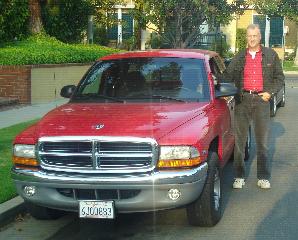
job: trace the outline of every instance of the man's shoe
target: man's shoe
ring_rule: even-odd
[[[261,180],[258,180],[257,184],[260,188],[265,189],[270,189],[271,187],[269,180],[263,179],[259,179]]]
[[[233,185],[233,188],[236,189],[242,189],[242,188],[245,184],[245,179],[243,178],[235,178]]]

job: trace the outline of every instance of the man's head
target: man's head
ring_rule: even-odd
[[[257,51],[259,49],[261,40],[261,34],[260,30],[259,25],[255,24],[251,24],[247,27],[246,40],[247,38],[248,48],[253,51]]]

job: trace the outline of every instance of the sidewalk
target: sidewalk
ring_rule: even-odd
[[[52,102],[40,104],[36,104],[27,106],[19,107],[17,106],[14,108],[7,110],[0,111],[0,129],[3,128],[20,123],[40,118],[43,116],[52,109],[53,109],[67,102],[68,100],[63,99],[59,99]]]
[[[30,106],[15,106],[7,110],[0,111],[0,128],[4,128],[20,123],[40,118],[48,112],[53,109],[67,102],[69,99],[60,99],[49,103],[29,105]],[[0,227],[2,227],[15,219],[18,214],[25,212],[25,208],[23,199],[18,196],[6,202],[0,204]],[[1,135],[0,138],[1,141]]]

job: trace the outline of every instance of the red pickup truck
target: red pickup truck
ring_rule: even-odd
[[[19,195],[23,197],[31,215],[39,219],[57,218],[64,211],[77,211],[82,218],[115,218],[118,213],[152,211],[182,207],[186,207],[189,223],[198,226],[214,226],[222,217],[222,169],[232,154],[234,145],[233,122],[234,95],[238,92],[232,84],[216,82],[216,76],[224,71],[224,64],[215,52],[200,50],[157,50],[114,54],[99,59],[88,71],[77,86],[65,86],[61,91],[62,96],[70,99],[68,103],[49,112],[39,122],[25,130],[16,137],[14,143],[12,176],[15,182]]]

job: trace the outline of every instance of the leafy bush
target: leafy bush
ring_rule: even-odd
[[[55,37],[60,40],[64,42],[71,43],[76,43],[81,42],[84,32],[87,28],[88,20],[88,16],[94,11],[94,7],[91,5],[90,1],[82,0],[75,0],[77,1],[69,0],[51,0],[46,2],[42,7],[42,12],[45,31],[50,35]]]
[[[41,35],[34,35],[25,40],[16,43],[8,44],[0,50],[0,64],[5,65],[20,65],[43,64],[77,63],[81,63],[90,62],[94,61],[100,57],[119,51],[119,50],[109,48],[97,45],[71,44],[67,44],[63,43],[52,37]]]
[[[28,30],[29,12],[28,1],[20,0],[0,0],[0,44],[6,41],[10,41],[16,38],[19,39],[27,35],[28,34]]]
[[[215,51],[221,55],[221,57],[225,58],[229,58],[233,56],[233,54],[230,50],[230,46],[227,44],[226,39],[219,35],[212,44],[210,50],[211,50]]]
[[[94,24],[94,38],[93,36],[94,43],[105,46],[107,46],[109,42],[109,39],[108,39],[106,26],[102,24]]]
[[[246,38],[246,29],[237,29],[236,32],[236,47],[238,50],[239,51],[246,48],[247,43]]]

